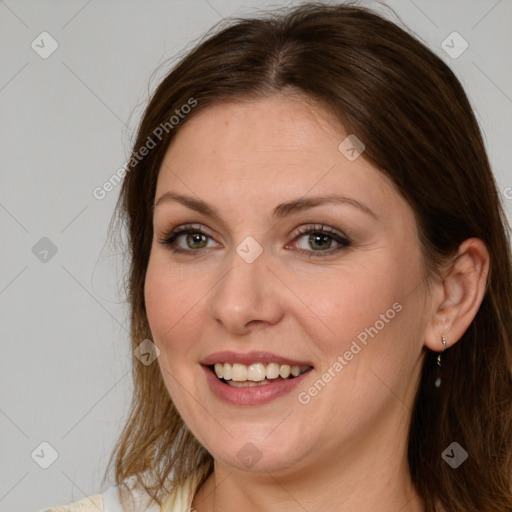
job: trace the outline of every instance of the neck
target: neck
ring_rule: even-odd
[[[197,512],[232,512],[242,510],[249,512],[263,511],[268,512],[302,512],[306,510],[321,510],[325,512],[364,512],[377,509],[381,512],[424,512],[423,502],[413,488],[409,474],[406,453],[406,445],[408,421],[404,414],[397,430],[396,415],[380,427],[378,433],[370,426],[367,433],[358,432],[357,440],[345,443],[350,447],[343,450],[329,446],[301,467],[272,472],[266,471],[259,473],[241,471],[215,460],[214,471],[195,495],[192,505]]]

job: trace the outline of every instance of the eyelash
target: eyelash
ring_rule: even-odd
[[[333,250],[310,251],[302,249],[297,249],[300,254],[304,254],[310,257],[325,257],[337,252],[351,245],[351,241],[346,237],[331,229],[322,225],[314,225],[316,226],[303,227],[299,228],[293,240],[295,243],[299,239],[308,234],[319,233],[326,235],[340,245]],[[175,247],[175,242],[178,237],[184,234],[201,234],[211,238],[210,236],[199,228],[189,224],[177,228],[164,235],[158,242],[165,246],[169,246],[173,253],[194,253],[206,248],[194,249],[180,249]],[[199,254],[189,254],[192,256],[199,256]]]

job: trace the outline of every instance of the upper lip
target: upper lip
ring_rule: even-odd
[[[255,363],[260,363],[267,364],[273,362],[283,364],[287,364],[291,366],[313,366],[309,361],[301,361],[264,351],[254,351],[246,353],[242,353],[230,351],[222,351],[211,354],[201,361],[201,365],[210,366],[216,363],[238,363],[248,365]]]

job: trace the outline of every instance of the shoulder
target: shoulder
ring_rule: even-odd
[[[135,478],[129,478],[120,486],[115,485],[100,494],[95,494],[74,502],[38,511],[42,512],[152,512],[189,511],[196,490],[202,475],[196,472],[179,485],[173,487],[168,495],[162,508],[141,488],[137,486]]]
[[[149,496],[141,490],[132,487],[128,479],[126,487],[120,487],[116,485],[112,486],[100,494],[95,494],[67,504],[57,506],[39,511],[40,512],[139,512],[143,510],[145,512],[159,512],[160,508],[156,507],[155,503],[150,503]]]
[[[96,494],[65,505],[58,506],[51,508],[40,512],[105,512],[104,508],[103,501],[101,494]]]

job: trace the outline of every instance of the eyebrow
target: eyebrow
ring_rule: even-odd
[[[281,219],[291,214],[326,204],[345,204],[356,208],[375,219],[378,219],[377,215],[368,207],[355,199],[349,197],[332,194],[327,195],[299,198],[282,203],[274,208],[273,216],[277,219]],[[221,221],[221,216],[215,208],[202,200],[193,197],[172,192],[166,192],[156,201],[153,207],[153,211],[162,204],[171,201],[175,201],[193,210]]]

